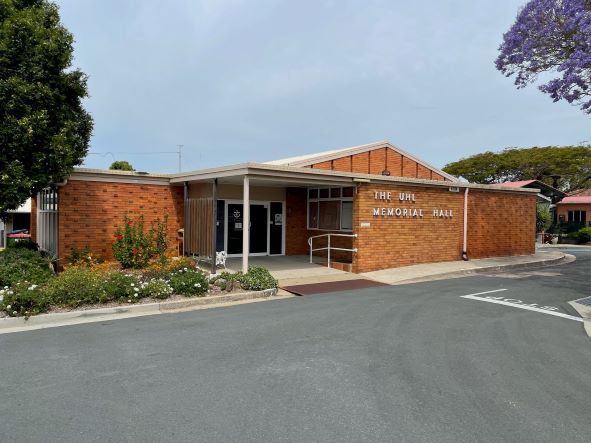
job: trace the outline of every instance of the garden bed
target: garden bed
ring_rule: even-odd
[[[21,248],[0,252],[0,318],[11,317],[28,317],[43,313],[62,313],[149,304],[172,304],[194,299],[217,299],[221,296],[276,289],[278,283],[265,268],[251,268],[247,274],[223,272],[214,276],[197,268],[194,260],[186,257],[150,262],[144,269],[123,269],[119,263],[95,263],[90,255],[84,260],[71,264],[62,272],[56,275],[50,269],[50,262],[39,253]]]

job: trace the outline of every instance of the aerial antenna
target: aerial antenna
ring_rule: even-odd
[[[178,149],[178,161],[179,173],[182,172],[182,149],[184,146],[183,144],[179,144],[177,145]]]

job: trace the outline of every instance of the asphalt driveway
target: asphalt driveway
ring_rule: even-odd
[[[588,441],[591,434],[591,343],[580,322],[540,312],[464,298],[459,296],[503,289],[502,296],[558,308],[553,311],[577,316],[566,302],[589,295],[591,253],[576,250],[578,260],[573,264],[535,270],[295,298],[231,307],[0,335],[0,442],[107,441],[225,441],[256,442],[265,441],[324,442],[429,441],[438,442],[477,441]]]

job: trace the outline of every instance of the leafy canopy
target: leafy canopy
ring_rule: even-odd
[[[486,184],[525,180],[540,180],[563,191],[568,192],[591,187],[591,146],[551,147],[536,147],[524,149],[509,148],[499,152],[486,152],[474,155],[446,165],[443,170],[450,174],[463,177],[471,182]]]
[[[550,95],[554,101],[565,100],[570,103],[579,105],[584,112],[591,114],[591,0],[530,0],[518,14],[516,21],[503,38],[496,64],[497,69],[508,77],[515,74],[515,83],[519,89],[536,81],[540,73],[551,73],[557,76],[539,87],[541,91]]]
[[[61,25],[57,6],[47,0],[0,0],[0,216],[22,204],[29,196],[53,183],[62,181],[86,155],[92,130],[92,119],[82,106],[81,100],[87,96],[87,78],[81,71],[71,68],[73,53],[73,36]]]
[[[135,170],[132,165],[128,162],[123,160],[119,161],[115,161],[110,165],[109,169],[112,170],[131,171],[135,171]]]

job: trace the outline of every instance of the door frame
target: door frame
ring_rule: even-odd
[[[286,223],[285,216],[286,218],[285,209],[285,201],[274,201],[250,200],[250,205],[259,205],[264,206],[267,210],[266,230],[267,240],[267,247],[266,252],[258,253],[249,253],[249,256],[276,256],[285,255],[285,227]],[[282,250],[281,254],[270,254],[270,228],[271,218],[270,204],[271,202],[282,203]],[[224,234],[224,250],[228,251],[228,220],[229,216],[228,205],[235,204],[239,204],[244,206],[243,200],[233,199],[225,199]],[[243,254],[228,254],[228,257],[242,257]]]

